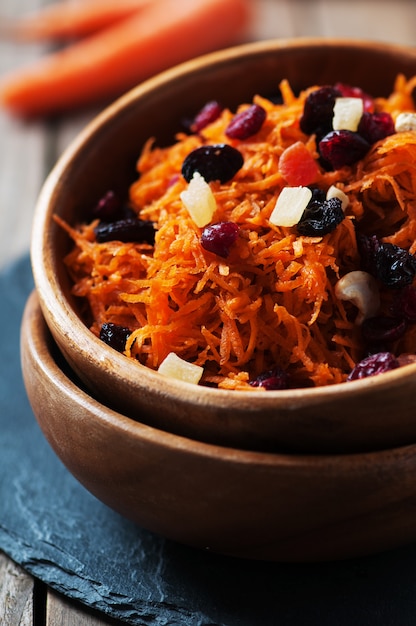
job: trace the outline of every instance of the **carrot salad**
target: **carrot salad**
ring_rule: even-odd
[[[226,389],[253,389],[252,383],[265,372],[277,370],[287,373],[291,387],[320,386],[343,382],[369,351],[363,336],[363,311],[359,311],[354,297],[339,297],[338,282],[351,272],[365,271],[360,237],[366,239],[368,245],[392,244],[391,250],[405,254],[412,262],[416,247],[416,131],[404,126],[369,144],[364,156],[354,162],[330,167],[321,156],[319,131],[304,132],[301,122],[308,96],[322,87],[313,86],[295,95],[286,79],[280,85],[281,99],[276,102],[256,94],[251,104],[242,104],[236,112],[223,107],[216,117],[194,132],[179,132],[174,145],[159,148],[153,138],[146,143],[137,162],[138,177],[129,190],[129,206],[138,218],[154,224],[154,241],[96,241],[100,219],[71,227],[58,219],[76,244],[65,260],[74,282],[73,294],[88,301],[92,319],[91,330],[99,337],[103,324],[110,323],[128,329],[123,352],[156,371],[170,352],[204,369],[200,383]],[[230,145],[242,155],[242,165],[229,181],[211,180],[206,184],[215,201],[212,218],[207,226],[198,226],[182,195],[192,185],[183,175],[183,163],[199,147]],[[320,190],[321,195],[335,189],[347,202],[341,218],[329,232],[300,233],[297,224],[282,225],[271,218],[283,188]],[[416,77],[409,80],[399,74],[389,97],[368,99],[360,92],[366,112],[388,114],[394,124],[402,113],[414,114],[412,93],[416,86]],[[371,310],[370,318],[395,320],[394,302],[415,281],[413,272],[404,284],[385,286],[379,276],[373,276],[380,301],[377,311]],[[225,254],[218,254],[200,244],[204,229],[211,224],[236,224],[236,235]],[[383,336],[382,347],[397,356],[416,352],[416,324],[406,321],[403,332]],[[248,110],[265,112],[260,128],[246,137],[228,136],[227,130],[237,114]]]

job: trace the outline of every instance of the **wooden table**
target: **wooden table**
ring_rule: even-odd
[[[33,210],[40,187],[55,161],[78,131],[95,115],[96,111],[82,112],[60,119],[27,123],[11,118],[4,110],[0,112],[0,269],[28,251]],[[254,11],[250,39],[284,38],[304,36],[349,37],[415,45],[416,3],[412,0],[317,0],[252,0]],[[52,591],[39,581],[32,578],[0,551],[0,623],[4,626],[95,626],[114,625],[118,622],[96,614]],[[19,45],[0,41],[0,74],[43,54],[46,50],[44,45]],[[9,17],[22,14],[44,3],[48,0],[0,0],[0,25],[2,16]]]

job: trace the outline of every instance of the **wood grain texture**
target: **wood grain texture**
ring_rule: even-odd
[[[15,564],[2,553],[0,553],[0,622],[2,626],[32,626],[34,613],[33,608],[33,602],[34,580],[23,569]]]
[[[106,408],[80,390],[57,365],[51,350],[50,336],[35,299],[32,295],[26,307],[22,325],[23,373],[34,413],[46,438],[66,467],[87,489],[106,504],[142,527],[180,543],[238,557],[295,562],[337,560],[378,552],[416,541],[416,498],[414,490],[416,471],[416,444],[362,454],[324,455],[269,454],[211,445],[155,430]]]
[[[0,162],[0,268],[27,251],[29,243],[33,209],[40,187],[45,175],[45,158],[48,135],[47,127],[43,123],[29,124],[10,116],[4,111],[0,110],[0,135],[1,139]],[[45,45],[20,45],[0,39],[0,74],[3,75],[24,64],[31,62],[45,52]],[[42,0],[3,0],[0,4],[0,20],[20,15],[42,4]]]

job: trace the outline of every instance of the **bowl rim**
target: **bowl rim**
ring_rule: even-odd
[[[34,290],[26,302],[21,330],[22,362],[24,377],[37,421],[51,447],[67,469],[94,496],[126,518],[151,531],[181,543],[232,556],[271,561],[318,561],[348,558],[393,547],[414,540],[414,525],[409,525],[408,516],[413,511],[414,485],[413,475],[416,471],[416,444],[352,454],[290,454],[255,452],[205,443],[157,429],[135,421],[101,404],[77,385],[55,359],[55,345],[40,308],[37,294]],[[62,411],[62,406],[70,404],[72,408]]]
[[[101,361],[110,360],[115,364],[117,371],[123,371],[121,378],[134,380],[138,367],[148,383],[156,389],[161,385],[173,399],[197,389],[198,401],[208,401],[214,399],[221,402],[230,397],[230,390],[205,387],[166,377],[151,369],[118,353],[97,338],[80,319],[60,289],[56,275],[50,270],[48,279],[46,269],[52,267],[44,244],[46,226],[51,218],[51,204],[55,195],[59,192],[61,177],[70,163],[95,134],[125,109],[154,89],[191,73],[199,72],[205,67],[213,64],[222,65],[230,60],[249,55],[260,55],[273,51],[282,51],[290,49],[327,48],[335,47],[364,51],[368,49],[415,57],[416,62],[416,47],[361,39],[310,37],[271,39],[246,43],[206,54],[180,64],[142,82],[107,106],[84,127],[63,152],[45,179],[36,202],[31,236],[30,255],[34,280],[41,304],[58,328],[65,329],[69,321],[73,329],[73,333],[65,332],[65,338],[74,349],[80,348],[73,340],[71,335],[81,333],[89,344],[88,358],[94,360],[97,348],[102,353]],[[323,394],[325,398],[337,397],[341,401],[344,396],[352,393],[366,395],[370,389],[374,391],[395,386],[397,380],[406,381],[416,377],[416,361],[376,376],[324,386],[269,391],[259,390],[232,390],[233,404],[238,405],[246,401],[248,392],[255,405],[261,398],[262,406],[273,406],[277,409],[291,399],[296,405],[319,403]]]
[[[186,451],[188,454],[217,460],[225,463],[229,462],[267,467],[279,465],[286,468],[296,466],[309,471],[312,465],[314,470],[320,472],[326,465],[337,464],[342,457],[348,464],[353,460],[355,469],[361,464],[365,466],[384,457],[388,463],[401,456],[404,462],[410,453],[416,451],[416,443],[375,450],[346,453],[292,453],[251,450],[206,442],[166,431],[139,421],[121,413],[105,405],[80,386],[61,367],[52,353],[58,349],[43,315],[37,291],[34,289],[28,297],[24,309],[21,328],[21,361],[35,361],[42,375],[49,383],[51,389],[55,388],[71,402],[87,410],[94,421],[128,434],[132,439],[147,443],[160,445],[171,450]],[[24,366],[23,370],[29,377],[30,373]]]

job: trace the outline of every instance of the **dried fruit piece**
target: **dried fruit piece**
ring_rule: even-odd
[[[229,137],[235,139],[243,140],[255,134],[260,130],[266,118],[266,112],[264,108],[257,104],[254,104],[236,114],[232,119],[225,130],[225,134]]]
[[[358,133],[347,130],[333,130],[323,137],[319,143],[319,151],[323,159],[334,169],[338,169],[344,166],[353,164],[365,156],[371,145],[362,137]]]
[[[393,354],[389,352],[378,352],[380,353],[373,354],[360,361],[352,370],[347,379],[349,381],[360,379],[380,374],[396,368],[400,366],[399,362]]]
[[[181,200],[195,223],[199,227],[203,227],[211,221],[216,209],[216,200],[209,185],[204,179],[199,172],[195,172],[189,184],[187,189],[183,191],[180,195]]]
[[[146,243],[153,245],[155,240],[155,230],[153,222],[136,218],[128,218],[108,223],[100,223],[94,230],[96,237],[96,242],[101,243],[111,241]]]
[[[377,276],[384,285],[390,288],[400,288],[406,285],[411,284],[416,274],[416,257],[412,255],[404,249],[391,243],[380,243],[377,248],[375,255],[375,265]]]
[[[306,186],[312,184],[317,180],[319,173],[319,167],[314,157],[303,142],[298,141],[285,149],[281,155],[279,160],[278,167],[280,173],[285,179],[289,186]]]
[[[333,130],[340,130],[345,129],[356,132],[363,112],[363,101],[361,98],[351,97],[339,97],[341,98],[336,98],[334,106],[332,124]]]
[[[227,144],[216,144],[198,147],[186,156],[182,166],[182,174],[187,182],[190,182],[195,172],[199,172],[206,182],[216,181],[215,180],[225,183],[232,179],[242,166],[244,162],[242,154],[235,148]]]
[[[220,222],[206,227],[203,231],[201,237],[201,244],[204,249],[224,258],[228,257],[231,247],[236,241],[238,236],[239,228],[237,224],[233,222]]]
[[[219,102],[213,100],[206,103],[198,113],[195,117],[193,121],[190,126],[191,132],[197,133],[204,129],[208,125],[212,123],[221,115],[223,108]]]
[[[338,90],[330,86],[325,86],[311,92],[305,100],[303,113],[300,120],[300,127],[303,133],[308,134],[316,133],[321,136],[329,132],[332,128],[333,111],[336,98],[342,95]]]
[[[392,134],[395,132],[395,128],[393,119],[389,113],[383,112],[376,113],[364,112],[359,123],[357,131],[370,145]]]
[[[321,201],[313,198],[309,203],[299,221],[297,225],[297,230],[299,234],[307,236],[321,236],[333,231],[345,218],[340,198],[332,198],[328,200]]]
[[[374,109],[374,101],[373,97],[364,91],[359,87],[349,85],[341,82],[337,82],[334,87],[339,91],[342,96],[346,97],[350,97],[361,98],[363,101],[363,105],[364,111],[372,112]]]
[[[126,327],[112,323],[104,323],[101,327],[99,336],[102,341],[111,347],[119,352],[124,352],[126,342],[131,333],[130,329]]]
[[[275,206],[269,218],[270,223],[276,226],[289,227],[293,226],[298,223],[310,201],[312,197],[312,191],[306,187],[300,186],[298,187],[287,187],[283,188],[277,199]]]
[[[275,368],[265,372],[261,374],[255,379],[250,382],[250,385],[254,387],[259,387],[268,390],[278,390],[287,389],[289,385],[289,377],[287,373],[283,370],[279,368]]]
[[[361,257],[361,266],[377,278],[387,287],[395,289],[399,289],[411,284],[416,274],[416,257],[403,248],[391,243],[381,243],[375,235],[367,236],[361,234],[357,234],[357,241],[358,247]]]
[[[108,222],[114,221],[122,217],[122,204],[120,200],[113,190],[109,190],[99,201],[93,209],[93,218],[97,218],[103,221]]]
[[[194,384],[198,384],[203,374],[203,369],[202,367],[186,361],[178,356],[174,352],[170,352],[159,366],[158,371],[161,374],[170,378]]]

